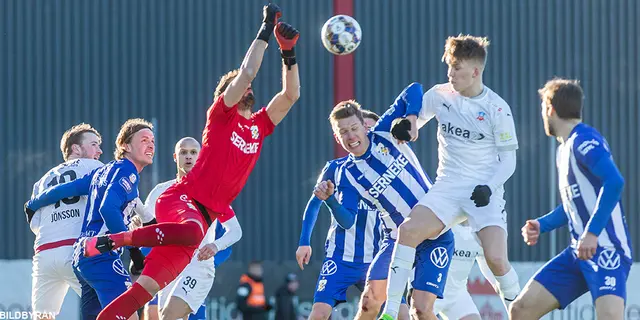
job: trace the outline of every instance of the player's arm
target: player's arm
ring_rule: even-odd
[[[407,86],[397,97],[394,102],[381,117],[372,130],[379,131],[391,132],[393,123],[395,119],[405,117],[418,115],[422,102],[422,92],[423,88],[421,84],[414,82]]]
[[[88,195],[90,186],[94,171],[78,179],[69,182],[63,183],[47,189],[34,197],[25,204],[25,209],[30,209],[34,212],[43,207],[49,205],[66,198],[77,196]]]
[[[218,250],[218,252],[216,255],[216,260],[219,253],[224,250],[230,247],[237,242],[242,238],[243,232],[238,220],[235,215],[228,220],[221,223],[222,228],[224,228],[224,233],[213,242]],[[216,236],[218,233],[216,231]]]
[[[307,204],[304,212],[300,237],[299,242],[299,246],[310,246],[310,239],[323,201],[319,198],[312,194]],[[335,165],[330,161],[325,164],[317,180],[317,183],[324,181],[333,179],[335,175]]]
[[[574,142],[574,153],[578,162],[588,168],[601,182],[602,186],[599,192],[593,212],[586,226],[585,230],[593,235],[598,236],[605,227],[610,219],[612,212],[617,205],[621,197],[625,182],[608,149],[606,141],[596,136],[586,138],[582,143]]]
[[[267,106],[266,111],[274,125],[280,123],[300,96],[300,83],[298,67],[295,54],[295,45],[299,37],[299,32],[289,24],[281,22],[277,24],[275,33],[276,39],[280,47],[282,62],[282,72],[283,86],[281,91],[273,97]]]
[[[120,232],[129,231],[124,221],[122,211],[126,204],[137,196],[137,185],[130,182],[128,173],[122,173],[122,167],[113,176],[112,180],[107,187],[104,194],[103,200],[99,208],[99,212],[102,217],[109,232],[113,234]]]
[[[277,21],[281,15],[281,11],[279,7],[273,4],[269,4],[263,7],[263,22],[257,36],[246,53],[239,70],[239,73],[226,89],[223,95],[224,102],[227,107],[231,107],[237,104],[244,95],[247,89],[256,76],[261,65],[266,48]]]
[[[568,218],[566,214],[562,205],[558,205],[555,209],[543,216],[536,219],[539,223],[540,227],[540,233],[543,233],[551,231],[566,225],[568,224]]]
[[[217,267],[216,268],[228,259],[232,253],[232,247],[230,246],[225,249],[220,251],[215,254],[214,263],[214,267]],[[224,235],[226,231],[225,232],[225,227],[223,224],[219,222],[215,222],[216,224],[216,229],[215,236],[216,234],[216,239],[218,239]],[[237,227],[240,227],[239,223]]]

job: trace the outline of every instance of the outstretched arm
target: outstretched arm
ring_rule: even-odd
[[[239,73],[226,89],[224,93],[224,102],[227,107],[231,107],[235,105],[241,100],[250,84],[254,80],[261,65],[264,53],[268,45],[269,40],[277,20],[281,15],[281,11],[279,7],[273,4],[270,4],[263,7],[263,22],[256,38],[253,42],[248,50],[240,67]]]
[[[283,119],[300,96],[300,82],[294,47],[299,37],[299,32],[289,24],[279,22],[276,28],[276,39],[280,47],[283,64],[283,90],[274,96],[268,105],[266,111],[273,124],[276,125]]]
[[[405,117],[415,115],[419,113],[422,102],[422,91],[423,89],[421,84],[414,82],[407,86],[397,97],[394,102],[382,116],[373,129],[375,131],[382,131],[391,132],[393,121],[397,118]]]
[[[93,174],[93,172],[86,175],[79,179],[57,185],[48,189],[32,198],[25,206],[31,210],[36,211],[43,207],[54,203],[62,199],[75,196],[89,195],[89,188]]]

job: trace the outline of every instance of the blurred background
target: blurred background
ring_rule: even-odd
[[[324,163],[339,154],[327,118],[336,101],[355,98],[365,107],[381,114],[407,84],[417,80],[427,89],[446,80],[446,65],[440,61],[445,38],[462,33],[488,37],[491,42],[484,82],[512,106],[520,144],[517,172],[506,184],[510,256],[524,283],[538,267],[569,244],[567,228],[545,235],[536,247],[526,247],[519,232],[526,219],[544,214],[557,205],[554,157],[556,142],[543,134],[537,89],[554,76],[580,79],[585,93],[584,121],[598,128],[608,140],[617,163],[626,180],[623,202],[632,235],[640,228],[639,172],[640,70],[637,58],[640,51],[640,2],[635,0],[393,0],[280,0],[284,20],[299,29],[301,36],[296,49],[301,77],[301,98],[265,144],[261,157],[243,192],[233,204],[245,234],[228,261],[220,267],[209,301],[209,319],[236,319],[235,294],[239,278],[251,260],[263,260],[267,295],[273,295],[290,271],[299,275],[298,310],[302,316],[308,314],[323,256],[324,241],[331,218],[323,207],[312,237],[313,262],[302,272],[294,262],[303,211]],[[50,168],[63,161],[58,144],[63,131],[80,122],[90,123],[103,134],[103,163],[113,159],[114,140],[120,126],[127,118],[142,117],[156,124],[156,154],[154,163],[141,173],[140,194],[145,196],[156,183],[174,178],[173,145],[183,136],[200,137],[219,76],[239,66],[261,23],[263,0],[0,0],[0,139],[6,148],[1,160],[0,202],[5,207],[0,219],[0,311],[30,311],[31,261],[34,237],[22,214],[22,205],[30,197],[32,185]],[[337,57],[325,50],[320,41],[320,27],[334,14],[348,14],[356,18],[364,31],[360,47],[351,56]],[[276,42],[272,39],[253,87],[258,103],[266,104],[281,87],[281,64]],[[485,319],[507,319],[497,298],[475,270],[469,287]],[[414,148],[428,174],[434,178],[437,164],[435,124],[427,125]],[[640,271],[632,269],[628,285],[627,319],[640,319]],[[595,319],[588,294],[566,311],[553,313],[557,319]],[[334,319],[351,319],[355,314],[358,295],[356,290],[336,312]],[[77,296],[68,294],[61,319],[77,318]],[[633,245],[638,249],[640,238],[633,237]]]

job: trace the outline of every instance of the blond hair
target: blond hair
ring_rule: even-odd
[[[463,35],[461,34],[455,37],[451,37],[447,38],[444,48],[444,53],[442,57],[442,61],[450,65],[462,61],[467,61],[469,60],[478,62],[483,65],[486,63],[487,53],[487,48],[491,42],[485,37],[479,37],[468,35]]]
[[[136,118],[127,120],[121,127],[115,142],[116,146],[114,153],[114,158],[117,160],[123,159],[126,152],[126,145],[130,143],[134,134],[139,131],[144,129],[148,129],[153,130],[153,124],[141,118]]]

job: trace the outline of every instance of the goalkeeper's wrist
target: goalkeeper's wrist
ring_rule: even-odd
[[[265,23],[263,22],[255,39],[262,40],[268,43],[271,36],[273,32],[275,25],[271,23]]]
[[[292,49],[286,50],[282,50],[281,48],[281,55],[283,62],[286,66],[290,67],[296,64],[297,63],[295,53],[294,47],[290,48]]]

